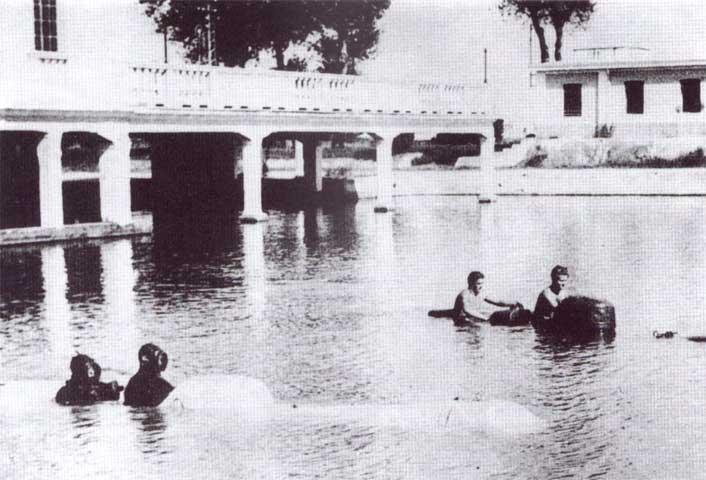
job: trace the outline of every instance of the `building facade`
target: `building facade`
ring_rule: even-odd
[[[575,52],[574,61],[544,64],[535,67],[533,73],[533,86],[535,91],[537,120],[533,128],[539,137],[584,138],[609,136],[634,140],[668,137],[689,137],[706,136],[706,114],[703,89],[706,76],[706,59],[688,60],[653,60],[646,49],[616,47],[601,49],[587,49]]]

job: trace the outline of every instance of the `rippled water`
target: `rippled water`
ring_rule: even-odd
[[[394,213],[373,215],[371,202],[333,211],[272,212],[267,224],[247,225],[218,221],[144,238],[1,250],[0,383],[23,380],[55,382],[57,389],[68,376],[68,360],[76,349],[95,357],[104,368],[104,378],[125,380],[136,367],[136,351],[143,342],[154,341],[171,354],[166,377],[174,383],[209,374],[237,374],[263,379],[279,402],[305,405],[315,414],[278,416],[269,424],[257,427],[210,412],[139,411],[109,403],[91,407],[6,411],[1,414],[0,477],[15,478],[323,478],[703,478],[706,465],[706,378],[703,374],[706,346],[682,339],[654,340],[653,329],[706,334],[706,202],[703,198],[551,197],[502,198],[496,205],[478,206],[475,197],[397,197]],[[487,288],[498,296],[532,305],[555,263],[569,265],[575,290],[611,300],[617,309],[617,338],[612,342],[569,346],[538,337],[531,328],[455,328],[449,321],[426,317],[430,308],[449,308],[471,268],[485,271]],[[458,398],[467,402],[500,400],[521,403],[549,425],[539,434],[503,435],[476,428],[421,429],[414,421],[391,424],[370,413],[375,405],[412,411],[418,406]]]

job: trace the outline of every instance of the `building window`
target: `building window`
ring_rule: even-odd
[[[57,51],[57,35],[56,12],[56,0],[34,0],[34,21],[35,43],[35,50],[44,51]]]
[[[582,112],[581,84],[564,84],[564,116],[581,116]]]
[[[701,95],[701,79],[684,79],[680,81],[682,95],[683,105],[682,112],[699,112],[702,110]]]
[[[627,114],[644,114],[644,81],[626,81],[625,86],[627,109]]]

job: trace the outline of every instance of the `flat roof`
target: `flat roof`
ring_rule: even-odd
[[[706,59],[700,59],[696,60],[643,60],[621,61],[601,61],[568,63],[555,63],[537,64],[532,68],[537,72],[551,73],[574,72],[604,70],[644,70],[685,69],[706,68]]]

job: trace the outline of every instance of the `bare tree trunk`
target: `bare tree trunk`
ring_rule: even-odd
[[[539,42],[541,63],[546,63],[549,59],[549,55],[548,46],[546,42],[543,26],[542,28],[541,24],[540,19],[537,12],[535,10],[529,14],[531,19],[533,28],[537,36]]]
[[[279,46],[274,46],[274,49],[276,61],[276,69],[279,70],[284,70],[285,68],[284,55],[284,49]]]
[[[554,24],[555,34],[556,32],[555,46],[554,53],[555,61],[561,61],[562,59],[561,51],[562,45],[564,24],[559,22]]]

